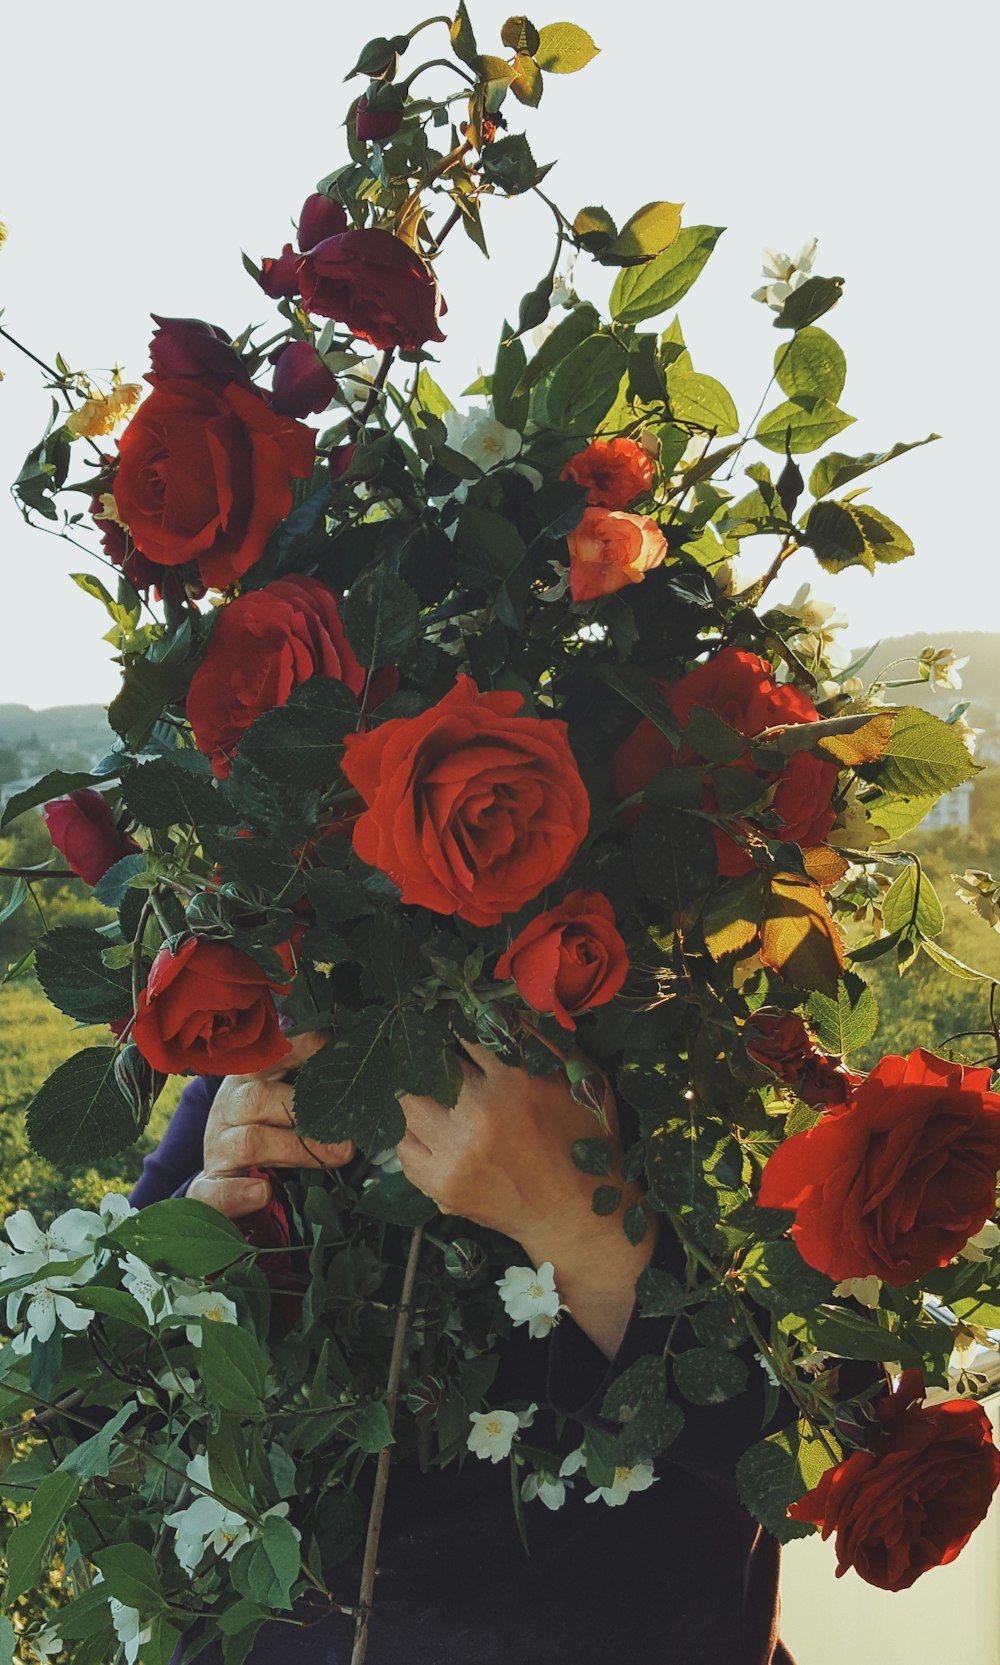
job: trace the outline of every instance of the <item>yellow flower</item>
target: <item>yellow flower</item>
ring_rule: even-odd
[[[95,438],[111,434],[121,422],[127,420],[139,403],[143,395],[143,388],[138,384],[125,383],[115,387],[109,395],[96,394],[86,399],[80,409],[71,413],[67,419],[66,427],[72,438]]]
[[[127,532],[129,528],[120,516],[113,492],[101,493],[99,499],[101,507],[100,514],[95,514],[95,519],[107,520],[117,525]]]
[[[2,248],[7,239],[8,234],[6,224],[0,220],[0,248]]]

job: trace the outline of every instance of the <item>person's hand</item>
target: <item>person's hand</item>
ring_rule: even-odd
[[[204,1138],[203,1169],[188,1187],[187,1196],[210,1205],[234,1221],[267,1206],[272,1190],[266,1178],[253,1176],[249,1171],[256,1168],[329,1168],[342,1166],[353,1158],[356,1149],[351,1141],[331,1145],[303,1139],[294,1130],[293,1085],[285,1079],[286,1072],[304,1063],[326,1043],[325,1033],[306,1033],[291,1040],[292,1050],[277,1064],[254,1075],[225,1076],[217,1092],[207,1120]]]
[[[609,1356],[616,1348],[631,1309],[635,1280],[652,1253],[654,1234],[650,1229],[639,1245],[631,1244],[622,1228],[622,1210],[640,1199],[635,1186],[622,1186],[622,1202],[613,1214],[599,1217],[592,1209],[593,1192],[598,1183],[620,1184],[620,1150],[613,1102],[607,1106],[611,1167],[604,1181],[582,1173],[572,1161],[571,1146],[576,1139],[601,1137],[603,1129],[593,1113],[573,1099],[564,1073],[532,1077],[524,1069],[506,1066],[486,1047],[467,1045],[462,1062],[463,1080],[455,1107],[450,1110],[431,1098],[404,1093],[400,1099],[408,1130],[396,1149],[407,1177],[445,1213],[458,1215],[507,1235],[520,1244],[536,1266],[552,1261],[558,1290],[578,1322]]]

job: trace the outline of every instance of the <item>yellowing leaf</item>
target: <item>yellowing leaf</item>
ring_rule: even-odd
[[[866,724],[850,733],[841,732],[821,738],[819,744],[820,748],[846,767],[855,767],[861,764],[875,761],[884,754],[892,735],[895,719],[895,711],[887,711],[873,716]]]
[[[617,238],[607,252],[622,261],[647,260],[657,255],[675,242],[680,232],[682,204],[667,202],[651,202],[638,209],[624,224]]]
[[[763,902],[763,877],[757,872],[743,879],[727,884],[706,904],[702,917],[702,928],[706,947],[715,960],[747,947],[756,938]]]
[[[846,858],[828,845],[821,845],[802,850],[803,863],[810,878],[822,889],[827,889],[844,877],[849,865]]]
[[[792,873],[777,873],[772,877],[770,894],[761,928],[761,958],[763,963],[797,987],[810,990],[817,989],[832,997],[836,995],[840,973],[844,965],[844,950],[842,940],[818,887],[809,880]]]
[[[510,89],[519,102],[531,107],[537,107],[541,99],[543,88],[543,78],[540,70],[532,57],[525,53],[519,53],[515,59],[510,80]]]
[[[539,45],[534,57],[542,70],[552,73],[572,73],[580,70],[595,57],[600,50],[586,30],[572,23],[558,22],[544,26],[539,32]]]

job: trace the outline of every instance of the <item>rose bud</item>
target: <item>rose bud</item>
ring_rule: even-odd
[[[328,455],[328,465],[331,481],[338,481],[346,474],[350,467],[357,450],[357,443],[349,443],[334,448]]]
[[[311,343],[303,340],[285,343],[269,356],[274,368],[271,397],[271,408],[282,414],[298,418],[323,411],[330,404],[335,386],[335,378]]]
[[[323,240],[348,230],[348,217],[342,205],[319,191],[310,195],[303,204],[298,223],[297,238],[299,249],[304,253]]]
[[[43,817],[53,845],[62,854],[73,871],[90,886],[96,885],[109,869],[126,856],[140,852],[140,845],[131,837],[118,831],[107,798],[95,789],[83,788],[63,798],[47,802],[43,807]]]
[[[301,259],[290,243],[286,243],[279,258],[263,257],[261,264],[261,271],[257,280],[260,286],[269,297],[276,300],[296,298],[299,294],[298,267]]]
[[[610,1001],[621,988],[629,968],[626,946],[618,930],[610,901],[600,893],[576,889],[558,906],[538,915],[520,932],[498,962],[494,975],[497,980],[513,979],[520,994],[536,1012],[552,1014],[564,1028],[575,1029],[574,1015]]]
[[[223,330],[196,319],[166,318],[152,314],[156,329],[149,345],[152,369],[144,378],[154,386],[159,379],[191,376],[223,383],[233,380],[249,383],[249,373]]]
[[[392,136],[401,126],[403,118],[403,108],[370,108],[368,94],[362,94],[358,101],[356,109],[356,130],[357,138],[362,141],[380,141]]]

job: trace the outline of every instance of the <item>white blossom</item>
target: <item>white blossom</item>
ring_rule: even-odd
[[[476,1457],[498,1463],[509,1455],[515,1438],[521,1425],[518,1413],[506,1410],[492,1410],[494,1411],[469,1413],[473,1425],[467,1440],[467,1447]]]
[[[186,1339],[193,1345],[200,1346],[202,1339],[202,1325],[204,1321],[234,1324],[238,1322],[237,1310],[233,1302],[219,1290],[207,1289],[191,1294],[183,1294],[175,1297],[173,1304],[173,1314],[190,1317],[192,1321],[185,1326]]]
[[[506,1312],[515,1325],[526,1323],[530,1337],[538,1338],[547,1335],[557,1321],[561,1306],[558,1292],[555,1287],[553,1262],[545,1262],[536,1270],[529,1267],[509,1267],[502,1278],[497,1281],[497,1287]]]
[[[567,1493],[567,1487],[563,1479],[541,1472],[533,1471],[524,1478],[521,1489],[521,1496],[526,1502],[537,1498],[548,1510],[555,1511],[564,1504]]]
[[[521,434],[497,421],[489,408],[473,406],[465,413],[453,410],[445,411],[444,418],[448,447],[477,464],[484,471],[514,459],[521,447]]]
[[[353,407],[363,406],[371,395],[375,381],[382,364],[382,353],[361,356],[351,353],[329,353],[324,356],[324,363],[338,379],[338,390],[349,405]],[[382,390],[377,390],[380,397]]]
[[[570,1477],[586,1465],[586,1454],[585,1447],[581,1446],[569,1454],[563,1459],[558,1472],[560,1477]]]
[[[1000,1229],[994,1221],[987,1221],[979,1231],[973,1235],[959,1252],[960,1256],[969,1260],[982,1262],[986,1260],[990,1252],[1000,1245]]]
[[[650,1462],[641,1461],[629,1466],[620,1465],[616,1467],[613,1483],[609,1486],[598,1487],[586,1496],[585,1500],[588,1504],[600,1500],[611,1506],[621,1506],[631,1493],[648,1489],[657,1480]]]
[[[793,258],[775,249],[765,248],[763,252],[763,275],[769,281],[753,293],[753,298],[780,312],[789,296],[804,282],[811,272],[817,248],[817,239],[813,238],[804,244]]]
[[[151,1321],[168,1316],[172,1310],[171,1294],[167,1284],[153,1269],[133,1254],[126,1254],[121,1262],[123,1268],[122,1287],[136,1299]]]
[[[861,1304],[873,1309],[879,1305],[881,1284],[878,1276],[871,1275],[845,1279],[835,1285],[832,1293],[839,1297],[852,1297]]]
[[[64,1647],[64,1642],[52,1625],[46,1625],[41,1631],[27,1639],[31,1647],[41,1660],[46,1661],[58,1655]]]
[[[126,1605],[113,1597],[108,1597],[112,1624],[119,1641],[123,1645],[126,1665],[134,1665],[138,1658],[140,1649],[151,1639],[152,1631],[151,1626],[143,1626],[140,1613],[137,1609]]]
[[[921,677],[935,689],[960,690],[962,686],[960,671],[969,663],[969,656],[958,657],[952,649],[937,649],[928,646],[921,652],[918,664]]]
[[[402,1171],[402,1164],[397,1154],[395,1147],[389,1147],[375,1154],[371,1159],[372,1165],[379,1168],[384,1176]]]

